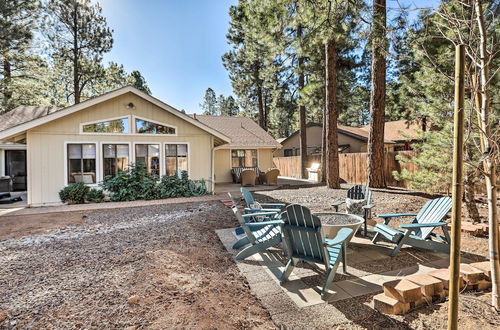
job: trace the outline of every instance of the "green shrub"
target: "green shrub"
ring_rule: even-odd
[[[62,202],[73,204],[83,204],[85,201],[89,192],[90,188],[83,183],[75,183],[65,187],[59,192],[59,196]]]
[[[104,193],[101,189],[97,189],[93,188],[91,189],[90,189],[87,195],[87,200],[90,202],[99,203],[103,202],[105,197]]]
[[[112,201],[131,201],[140,199],[144,199],[148,200],[157,198],[156,186],[159,179],[157,175],[149,174],[144,164],[140,163],[130,165],[127,171],[120,172],[114,177],[106,177],[104,181],[99,184],[106,191],[110,192],[110,197]]]
[[[163,176],[158,183],[159,176],[148,173],[144,164],[140,164],[131,165],[127,171],[121,172],[116,176],[107,178],[100,185],[103,189],[109,192],[111,201],[124,201],[160,199],[179,197],[199,196],[207,193],[204,181],[196,181],[189,180],[187,172],[183,171],[180,178],[176,175],[172,176]]]

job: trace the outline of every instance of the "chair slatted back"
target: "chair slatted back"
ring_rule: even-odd
[[[347,197],[351,199],[360,200],[366,200],[368,205],[369,204],[371,203],[371,193],[372,193],[370,189],[363,185],[355,185],[355,186],[349,189],[347,193]]]
[[[244,199],[248,208],[252,207],[252,206],[255,202],[255,201],[252,194],[251,193],[248,189],[242,187],[240,190],[241,190],[242,196]]]
[[[251,230],[246,224],[245,220],[242,215],[240,211],[238,209],[236,205],[232,205],[232,210],[236,217],[241,227],[244,231],[246,235],[252,243],[254,243],[256,239]]]
[[[288,249],[288,255],[297,258],[308,261],[319,263],[323,263],[328,267],[329,258],[325,258],[326,252],[323,244],[323,240],[321,228],[321,222],[319,218],[311,214],[311,211],[306,207],[297,204],[293,204],[286,207],[281,215],[284,222],[283,228],[286,248]]]
[[[440,198],[434,199],[427,202],[418,213],[413,223],[418,223],[423,224],[440,222],[452,208],[452,199],[449,197],[442,197]],[[434,228],[432,227],[428,227],[426,228],[422,228],[414,233],[419,236],[423,239],[425,239],[430,235]]]

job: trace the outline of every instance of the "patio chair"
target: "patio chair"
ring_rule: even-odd
[[[243,170],[240,175],[241,185],[242,186],[254,186],[256,181],[256,172],[253,170]]]
[[[264,178],[264,184],[273,185],[277,185],[278,183],[278,177],[280,174],[280,173],[279,169],[273,168],[274,169],[270,169],[265,173]]]
[[[427,202],[417,214],[410,213],[390,214],[381,214],[376,216],[384,219],[384,223],[375,225],[376,234],[371,242],[375,243],[382,237],[391,242],[396,243],[396,247],[392,251],[390,255],[394,258],[404,244],[419,248],[431,250],[444,253],[449,253],[450,249],[450,238],[447,227],[448,223],[441,221],[451,209],[452,205],[452,199],[448,197],[441,197]],[[409,216],[414,217],[413,223],[400,225],[401,230],[396,229],[388,225],[391,219],[395,217],[402,217]],[[433,232],[436,227],[441,227],[444,237]]]
[[[278,219],[271,219],[271,216],[275,215],[275,213],[264,213],[242,214],[235,205],[232,209],[241,226],[243,229],[246,236],[240,239],[235,243],[233,245],[233,249],[238,249],[242,247],[247,246],[236,255],[235,260],[243,260],[255,254],[263,251],[282,242],[282,237],[280,227],[282,221]],[[261,222],[249,222],[248,220],[256,217],[265,217],[265,220]]]
[[[342,259],[344,272],[347,272],[346,247],[345,241],[353,231],[351,228],[341,228],[334,239],[329,239],[323,238],[321,223],[320,219],[316,216],[311,214],[311,211],[306,207],[297,204],[293,204],[288,206],[281,215],[282,220],[284,224],[282,226],[284,245],[290,258],[281,277],[281,284],[286,283],[294,268],[300,260],[304,261],[324,264],[326,270],[325,279],[321,294],[323,300],[330,284],[333,280],[340,261]]]
[[[243,199],[244,198],[246,205],[245,213],[256,212],[280,212],[287,204],[281,203],[260,203],[255,201],[253,196],[251,192],[247,189],[242,187],[240,188]]]
[[[372,203],[371,195],[372,195],[371,190],[367,187],[363,185],[356,185],[350,188],[347,192],[347,198],[353,200],[362,201],[366,201],[366,204],[362,206],[360,210],[356,213],[364,218],[364,227],[363,234],[366,238],[367,234],[367,221],[371,216],[371,209],[376,205]],[[332,206],[337,213],[340,205],[346,203],[346,199],[341,201],[337,201],[332,204]],[[347,209],[346,205],[346,213],[351,213]]]

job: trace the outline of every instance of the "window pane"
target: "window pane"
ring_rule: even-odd
[[[186,157],[179,157],[178,160],[178,169],[184,171],[188,171],[188,158]]]
[[[115,149],[115,145],[109,144],[104,144],[103,147],[103,157],[106,158],[115,158],[116,156]]]
[[[151,157],[159,157],[160,151],[160,146],[158,145],[154,145],[154,144],[152,145],[148,145],[148,155]]]
[[[177,174],[176,159],[175,157],[166,157],[166,172],[167,176],[172,176]]]
[[[140,119],[136,119],[135,123],[136,127],[136,132],[139,134],[175,134],[175,128],[170,127],[151,122],[144,120]]]
[[[81,159],[70,159],[68,163],[68,183],[76,183],[75,178],[75,174],[81,173]]]
[[[95,159],[96,157],[96,148],[95,144],[83,144],[82,147],[82,158],[87,159]]]
[[[173,144],[167,144],[166,147],[166,156],[176,156],[177,154],[177,145]]]
[[[83,132],[106,133],[118,133],[129,134],[129,122],[128,118],[122,118],[120,119],[112,120],[89,124],[83,126]]]
[[[136,154],[136,161],[137,163],[137,158],[141,157],[146,157],[147,155],[147,145],[141,144],[139,144],[135,146]]]
[[[128,158],[129,154],[129,146],[127,145],[117,145],[116,148],[116,154],[118,158]]]
[[[115,158],[105,158],[103,162],[104,172],[104,177],[109,176],[115,176],[116,170],[115,162]]]
[[[187,156],[188,153],[187,144],[179,144],[177,150],[178,156]]]
[[[81,159],[82,153],[82,148],[80,144],[68,144],[68,158],[71,159]]]

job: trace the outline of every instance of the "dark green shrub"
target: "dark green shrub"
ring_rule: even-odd
[[[114,177],[106,177],[104,181],[99,184],[102,188],[110,193],[110,197],[112,201],[131,201],[141,199],[149,200],[158,198],[156,186],[159,179],[157,175],[149,174],[144,164],[140,163],[136,164],[130,164],[128,171],[120,172]]]
[[[62,202],[73,204],[83,204],[85,201],[89,192],[90,188],[83,183],[75,183],[65,187],[59,192],[59,196]]]
[[[105,196],[102,190],[101,189],[97,189],[93,188],[91,189],[90,189],[87,195],[87,199],[89,202],[100,203],[104,201]]]

